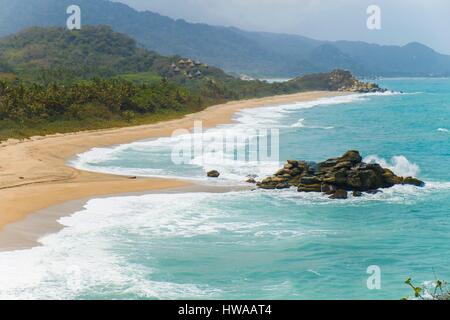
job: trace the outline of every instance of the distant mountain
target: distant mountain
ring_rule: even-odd
[[[302,36],[245,31],[238,29],[190,23],[183,20],[175,20],[150,12],[139,12],[123,4],[102,0],[0,0],[0,35],[11,34],[29,26],[65,26],[66,16],[65,11],[69,5],[76,3],[82,8],[82,24],[101,24],[110,25],[116,31],[125,33],[136,39],[140,45],[165,55],[179,55],[194,58],[222,68],[229,72],[257,76],[269,76],[290,77],[313,72],[325,72],[336,68],[347,69],[360,76],[450,76],[450,56],[443,55],[419,43],[411,43],[405,46],[383,46],[361,42],[343,41],[334,42],[313,40]]]

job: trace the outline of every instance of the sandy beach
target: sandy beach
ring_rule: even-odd
[[[59,134],[42,137],[33,137],[23,141],[9,140],[0,144],[0,231],[8,225],[24,219],[29,215],[47,208],[73,201],[115,194],[131,193],[188,187],[193,185],[187,181],[149,178],[145,179],[95,173],[78,170],[67,165],[67,160],[77,154],[88,150],[94,147],[102,147],[131,142],[144,139],[171,136],[173,131],[177,129],[191,129],[196,121],[203,121],[203,127],[208,128],[231,122],[234,114],[241,109],[288,103],[308,101],[330,96],[345,95],[345,93],[329,92],[308,92],[303,93],[248,100],[236,101],[210,107],[200,112],[188,115],[183,118],[149,125],[112,129],[88,131],[66,134]]]

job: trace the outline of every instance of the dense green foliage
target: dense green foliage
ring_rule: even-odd
[[[409,286],[413,291],[415,297],[406,297],[402,300],[412,300],[410,299],[419,300],[435,300],[450,301],[450,290],[448,286],[448,282],[441,280],[437,279],[433,282],[424,283],[422,286],[415,286],[413,283],[411,278],[408,278],[404,283]]]
[[[411,76],[450,75],[450,56],[442,55],[423,45],[416,43],[412,43],[405,46],[384,46],[352,41],[320,41],[300,36],[245,31],[234,28],[217,27],[204,24],[195,24],[180,20],[175,20],[150,12],[139,12],[120,3],[103,0],[77,0],[76,2],[82,9],[82,23],[96,25],[102,24],[109,25],[116,31],[125,33],[134,38],[145,47],[165,55],[177,54],[194,58],[222,68],[228,72],[243,73],[255,76],[293,77],[302,74],[317,72],[327,72],[335,68],[347,69],[360,76]],[[72,0],[0,0],[0,35],[7,35],[32,26],[65,26],[65,11],[68,5],[74,4]]]
[[[0,81],[0,139],[11,137],[25,137],[35,134],[81,130],[140,123],[144,120],[158,120],[167,116],[173,116],[198,111],[203,107],[205,102],[198,96],[181,87],[163,80],[149,85],[138,86],[122,80],[107,80],[95,79],[91,81],[76,82],[70,85],[29,85],[9,83]],[[160,115],[149,119],[148,115]]]
[[[259,81],[244,81],[228,82],[238,87],[227,86],[210,79],[196,82],[194,87],[189,89],[171,81],[154,79],[148,83],[135,83],[121,79],[104,79],[82,80],[67,84],[34,84],[0,80],[0,141],[11,137],[20,138],[45,134],[141,124],[171,118],[198,111],[209,105],[227,100],[313,90],[336,90],[337,88],[330,80],[330,74],[318,74],[292,80],[288,82],[271,84]]]

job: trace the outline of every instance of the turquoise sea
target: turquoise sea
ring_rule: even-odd
[[[359,150],[367,161],[376,161],[402,175],[414,175],[427,182],[425,188],[398,186],[378,194],[344,200],[330,200],[319,194],[302,194],[294,190],[215,193],[154,194],[93,199],[81,210],[58,221],[66,227],[59,232],[39,239],[43,246],[25,250],[0,253],[0,298],[149,299],[399,299],[411,293],[403,281],[410,276],[417,285],[438,278],[450,280],[450,79],[385,79],[377,82],[392,91],[385,94],[352,95],[310,102],[243,110],[235,116],[236,123],[220,127],[206,133],[212,137],[225,128],[241,135],[251,128],[273,128],[279,130],[280,161],[295,159],[321,161],[353,149]],[[176,165],[171,160],[171,150],[178,139],[163,138],[107,148],[97,148],[77,156],[70,164],[87,170],[143,176],[182,177],[203,184],[233,186],[242,185],[247,174],[265,175],[273,173],[278,164],[235,161],[227,154],[207,154],[207,163],[196,157],[188,164]],[[367,284],[369,266],[379,266],[382,288],[369,291]],[[218,169],[222,174],[218,181],[205,179],[205,171]]]

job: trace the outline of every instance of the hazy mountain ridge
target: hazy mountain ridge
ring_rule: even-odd
[[[121,3],[114,3],[104,0],[80,0],[76,2],[82,9],[82,24],[104,24],[111,25],[115,31],[126,33],[136,39],[142,46],[165,55],[173,55],[177,54],[201,60],[224,69],[229,72],[257,75],[290,77],[313,72],[325,72],[335,68],[347,69],[361,76],[450,76],[450,56],[440,54],[425,46],[417,43],[412,43],[405,46],[386,46],[350,41],[320,41],[296,35],[292,35],[245,31],[235,28],[220,27],[171,19],[152,12],[139,12]],[[65,9],[74,1],[68,0],[0,0],[0,35],[9,34],[30,26],[39,25],[43,26],[54,25],[64,26],[66,18]]]

